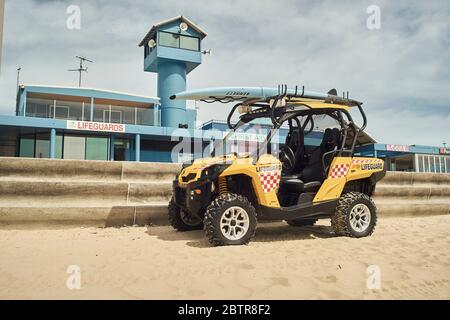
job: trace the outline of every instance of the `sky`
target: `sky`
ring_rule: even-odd
[[[204,56],[203,63],[188,75],[188,89],[218,86],[261,86],[276,87],[281,84],[305,86],[307,90],[326,92],[335,87],[339,92],[350,91],[350,97],[363,101],[368,118],[367,132],[380,143],[427,145],[441,146],[444,141],[450,143],[450,1],[363,1],[291,1],[241,0],[237,1],[195,0],[186,1],[118,0],[47,0],[6,0],[4,28],[3,57],[0,75],[0,114],[13,115],[15,110],[16,69],[21,66],[21,83],[72,86],[77,86],[78,74],[66,71],[78,66],[75,55],[84,55],[95,61],[83,79],[84,86],[151,96],[156,96],[156,74],[143,72],[143,49],[137,46],[154,23],[179,15],[185,15],[208,33],[201,49],[211,49],[213,54]],[[224,120],[232,105],[200,104],[199,121]],[[67,29],[67,9],[72,4],[81,8],[81,29]],[[366,13],[371,4],[380,7],[380,28],[368,28],[367,23],[374,12]]]

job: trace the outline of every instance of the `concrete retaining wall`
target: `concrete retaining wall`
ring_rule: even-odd
[[[114,226],[136,224],[167,224],[166,213],[167,204],[171,196],[171,183],[180,166],[176,164],[62,160],[11,158],[0,158],[0,226],[11,225],[75,225]],[[381,216],[450,214],[450,174],[389,173],[377,186],[375,200]]]
[[[411,173],[395,172],[388,172],[386,176],[377,186],[374,198],[380,215],[387,216],[414,216],[450,214],[450,174]]]
[[[59,160],[20,158],[0,158],[0,181],[9,180],[48,180],[64,181],[68,180],[73,181],[103,181],[108,182],[115,181],[138,182],[145,182],[159,180],[172,180],[174,175],[180,168],[179,164],[155,163],[118,162],[102,161]]]
[[[167,204],[171,196],[171,184],[175,175],[181,169],[179,164],[171,164],[95,161],[34,159],[22,158],[0,158],[0,225],[27,225],[32,224],[113,226],[155,223],[162,224],[166,223]]]

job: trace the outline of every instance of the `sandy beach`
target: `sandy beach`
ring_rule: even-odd
[[[210,248],[201,231],[179,233],[166,226],[132,227],[99,229],[95,228],[0,230],[0,299],[349,299],[450,299],[450,216],[437,216],[423,218],[390,218],[380,219],[374,235],[370,238],[358,239],[335,237],[327,220],[314,227],[295,228],[282,223],[260,224],[254,242],[247,246]],[[71,265],[79,266],[81,289],[72,290],[67,289],[68,269]],[[380,272],[381,289],[367,288],[368,266],[376,265]]]

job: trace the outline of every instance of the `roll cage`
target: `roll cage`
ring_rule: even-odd
[[[235,130],[239,127],[257,118],[270,118],[272,122],[273,126],[268,135],[266,140],[263,144],[260,152],[266,152],[271,153],[271,141],[284,122],[289,124],[290,132],[294,123],[307,134],[311,132],[314,128],[314,115],[327,115],[338,121],[341,127],[341,133],[342,137],[340,146],[326,153],[321,158],[325,168],[325,159],[334,154],[340,157],[353,155],[359,133],[363,131],[367,125],[367,118],[362,107],[362,103],[358,101],[348,98],[348,92],[346,97],[338,97],[334,95],[329,95],[329,99],[323,101],[331,106],[324,108],[311,108],[308,104],[308,102],[294,101],[295,98],[302,98],[304,91],[304,86],[300,92],[296,86],[295,94],[287,94],[288,90],[286,85],[282,85],[278,87],[279,94],[269,98],[265,101],[261,102],[247,101],[241,102],[235,105],[230,112],[227,119],[227,123],[230,130]],[[363,119],[363,123],[361,127],[357,126],[347,109],[341,106],[357,107]],[[231,120],[236,111],[239,107],[251,107],[255,109],[240,116],[240,120],[236,124],[232,124]],[[298,117],[307,117],[303,124],[301,124]],[[349,134],[352,140],[348,143]],[[304,131],[308,128],[307,132]]]

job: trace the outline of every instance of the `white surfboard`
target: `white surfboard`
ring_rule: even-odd
[[[239,101],[252,100],[254,99],[259,100],[265,100],[279,94],[279,88],[257,87],[217,87],[215,88],[208,88],[185,91],[176,94],[170,97],[171,99],[184,100],[199,100],[222,99],[227,99]],[[297,92],[293,89],[288,89],[286,94],[295,95],[293,94],[301,95],[305,98],[316,99],[326,99],[331,97],[331,95],[312,91],[304,91],[300,87]]]

